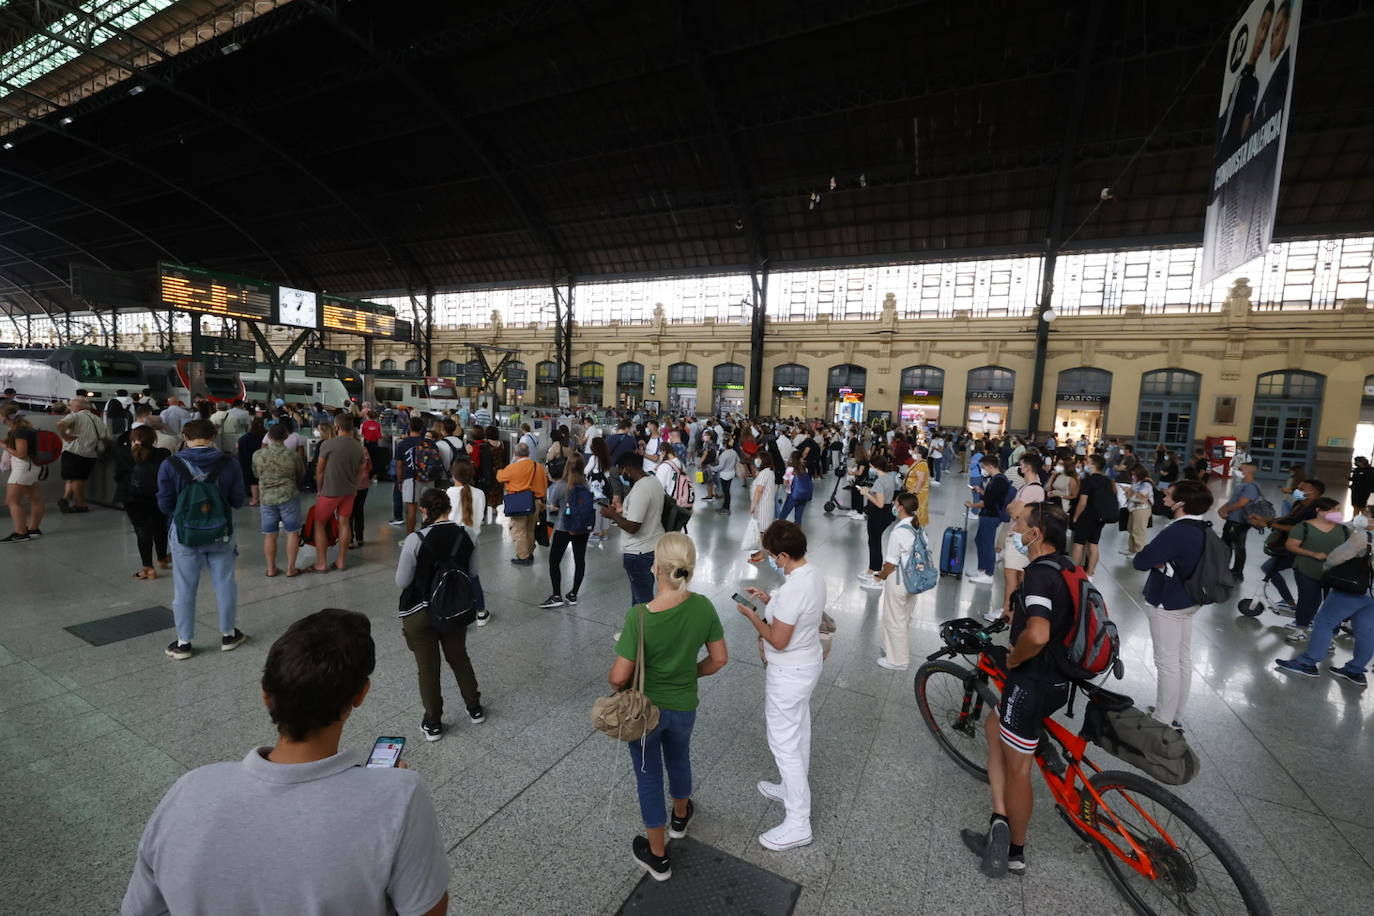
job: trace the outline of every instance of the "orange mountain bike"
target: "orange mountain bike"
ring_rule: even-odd
[[[1088,741],[1046,717],[1036,760],[1061,817],[1094,852],[1124,897],[1140,914],[1251,914],[1267,916],[1271,911],[1260,889],[1232,848],[1190,805],[1153,780],[1134,773],[1102,770],[1085,756]],[[986,654],[991,635],[1006,627],[1001,621],[985,627],[972,618],[945,622],[939,630],[947,648],[931,654],[915,675],[915,693],[922,718],[946,753],[966,771],[986,783],[987,742],[983,718],[994,711],[1006,675]],[[977,655],[977,664],[972,668],[944,659]],[[1080,689],[1091,694],[1092,685],[1080,681]]]

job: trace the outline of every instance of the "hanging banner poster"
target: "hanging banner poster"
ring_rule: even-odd
[[[1204,282],[1211,282],[1264,254],[1272,238],[1295,64],[1301,0],[1254,0],[1230,34],[1206,218],[1201,276]]]

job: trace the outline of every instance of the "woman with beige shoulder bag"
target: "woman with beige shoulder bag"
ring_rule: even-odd
[[[632,845],[633,858],[654,880],[663,881],[672,876],[664,836],[683,838],[693,816],[690,742],[698,705],[697,679],[719,672],[729,660],[722,624],[711,600],[689,589],[696,562],[696,549],[690,537],[676,532],[663,535],[654,547],[655,597],[648,603],[630,608],[615,650],[617,657],[607,678],[612,687],[622,692],[633,683],[657,709],[657,724],[645,734],[628,741],[646,836],[635,836]],[[664,769],[673,805],[670,822],[664,808]],[[698,662],[698,653],[704,644],[708,656]]]

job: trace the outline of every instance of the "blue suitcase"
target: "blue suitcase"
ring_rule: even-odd
[[[964,527],[951,527],[944,530],[939,560],[939,572],[941,576],[950,576],[961,579],[963,573],[967,544],[967,534]]]

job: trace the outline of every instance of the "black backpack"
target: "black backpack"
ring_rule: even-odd
[[[1116,521],[1118,517],[1120,508],[1115,485],[1105,476],[1100,475],[1103,484],[1095,489],[1089,506],[1097,517],[1099,521],[1105,524]]]
[[[443,636],[474,623],[477,610],[474,587],[469,572],[473,543],[462,525],[453,524],[438,528],[432,527],[421,533],[416,572],[411,584],[402,592],[400,606],[401,614],[426,613],[434,629]],[[452,542],[445,553],[438,542],[449,536],[445,529],[453,529]]]
[[[1203,536],[1203,548],[1193,573],[1183,583],[1190,597],[1199,605],[1215,604],[1227,601],[1237,584],[1230,570],[1231,552],[1212,529],[1211,523],[1203,520],[1184,519],[1179,521],[1200,528]]]
[[[478,443],[479,455],[479,465],[476,471],[476,480],[481,490],[490,491],[496,483],[496,470],[493,466],[493,452],[489,442],[483,440]]]
[[[135,461],[130,470],[128,481],[128,494],[131,501],[142,503],[155,503],[158,489],[158,477],[162,461],[149,461]]]

